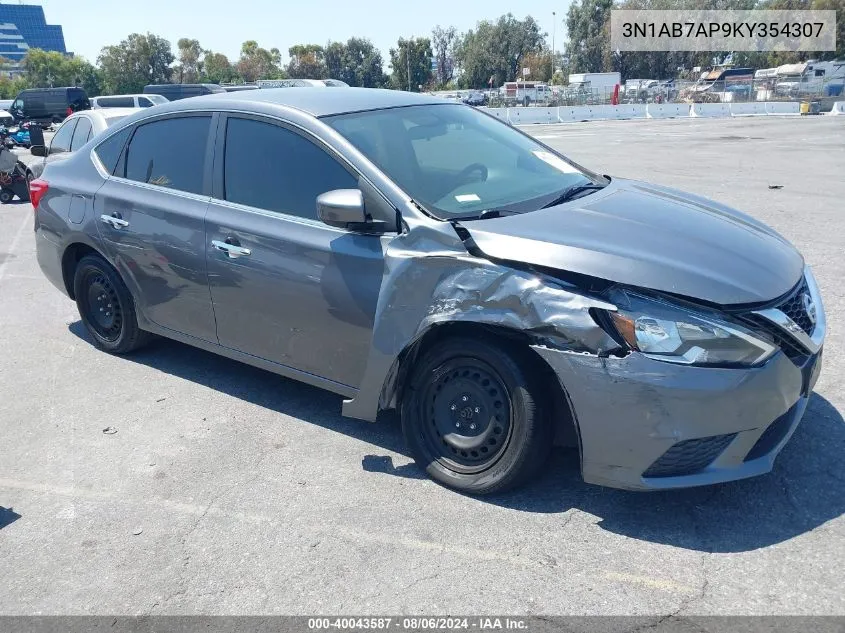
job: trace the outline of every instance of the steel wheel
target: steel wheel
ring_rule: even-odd
[[[485,470],[497,461],[506,448],[511,435],[512,423],[511,401],[504,384],[500,377],[482,362],[472,358],[455,358],[440,366],[432,380],[426,387],[419,404],[426,409],[420,413],[428,422],[424,427],[425,440],[432,457],[451,470],[461,473],[475,473]]]
[[[97,270],[90,270],[83,280],[84,293],[81,298],[88,322],[98,335],[108,342],[116,342],[120,337],[123,325],[123,316],[119,298],[116,290],[106,276]]]

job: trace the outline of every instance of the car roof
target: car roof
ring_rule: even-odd
[[[69,116],[66,120],[75,118],[90,117],[95,117],[107,121],[114,118],[123,118],[142,111],[148,111],[148,108],[125,107],[127,108],[108,108],[85,110],[78,111]]]
[[[330,90],[314,87],[293,87],[289,88],[274,88],[213,94],[195,97],[157,106],[159,112],[170,111],[198,110],[208,108],[232,108],[271,105],[284,106],[297,109],[316,117],[347,113],[416,105],[445,104],[454,104],[454,102],[422,94],[394,90],[361,88],[351,88],[340,90]]]

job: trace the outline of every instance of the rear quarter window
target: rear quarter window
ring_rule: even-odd
[[[128,145],[125,164],[125,178],[135,181],[196,194],[202,194],[205,152],[210,129],[211,116],[190,116],[154,121],[137,127]]]
[[[122,153],[124,147],[133,129],[130,127],[119,131],[98,145],[94,150],[106,171],[110,174],[114,174]]]

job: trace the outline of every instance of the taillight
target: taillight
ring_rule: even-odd
[[[29,184],[30,200],[34,210],[37,208],[41,199],[47,192],[49,187],[47,181],[39,178],[32,180]]]

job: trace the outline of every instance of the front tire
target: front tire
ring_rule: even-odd
[[[126,354],[144,345],[149,340],[149,334],[138,327],[134,303],[131,294],[114,268],[99,255],[87,255],[78,262],[74,277],[74,294],[81,319],[97,348],[113,354]]]
[[[401,417],[404,436],[416,462],[436,481],[461,492],[478,495],[501,492],[525,483],[545,464],[551,447],[552,433],[544,408],[537,378],[526,354],[467,338],[452,338],[439,344],[423,355],[413,371],[402,402]]]

